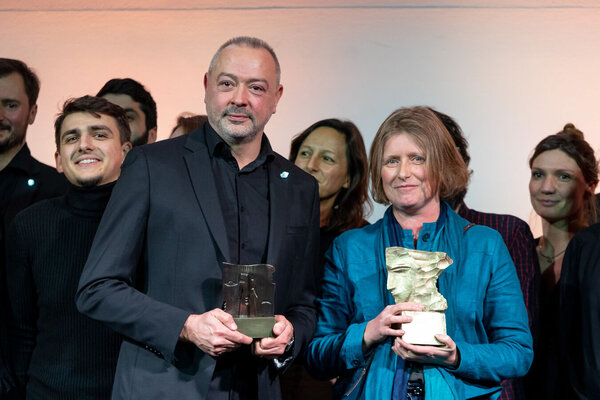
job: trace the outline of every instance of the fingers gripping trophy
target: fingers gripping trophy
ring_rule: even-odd
[[[405,332],[403,336],[404,341],[411,344],[443,346],[435,337],[436,334],[446,334],[446,324],[444,312],[447,308],[447,301],[437,290],[437,279],[446,268],[454,262],[443,252],[431,252],[408,249],[401,247],[388,247],[386,251],[386,265],[388,273],[387,288],[394,297],[396,304],[404,302],[420,302],[424,307],[424,311],[404,311],[403,315],[412,315],[412,322],[402,324],[402,328]]]

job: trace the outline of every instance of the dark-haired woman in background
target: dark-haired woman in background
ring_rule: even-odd
[[[324,119],[313,124],[292,140],[289,160],[316,178],[319,185],[321,238],[319,264],[316,270],[315,281],[320,282],[323,272],[324,255],[335,237],[350,229],[359,228],[368,224],[365,220],[365,216],[372,209],[368,194],[368,163],[364,143],[359,130],[352,122],[335,119]],[[312,380],[302,365],[294,364],[281,379],[283,399],[288,400],[309,398],[314,400],[331,398],[331,383]],[[320,293],[320,283],[317,287]]]
[[[335,237],[350,229],[360,228],[368,224],[365,220],[365,216],[371,211],[371,204],[368,195],[368,162],[365,147],[361,134],[356,125],[349,121],[343,121],[336,119],[325,119],[315,123],[293,139],[289,159],[302,169],[315,177],[319,184],[321,241],[321,255],[320,260],[322,264],[324,254]],[[323,269],[319,268],[319,276]]]
[[[571,239],[576,233],[596,221],[596,207],[594,193],[598,180],[598,168],[593,149],[584,139],[583,133],[575,128],[573,124],[567,124],[561,132],[547,137],[537,145],[530,160],[531,174],[529,189],[532,206],[542,220],[543,236],[538,239],[537,253],[542,276],[540,340],[535,353],[534,363],[528,381],[528,390],[531,396],[547,399],[562,398],[553,386],[565,377],[559,376],[556,357],[557,339],[555,334],[558,321],[558,293],[557,286],[561,273],[563,256]]]

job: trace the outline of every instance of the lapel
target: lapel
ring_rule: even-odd
[[[220,252],[225,260],[229,260],[229,249],[223,216],[217,192],[208,151],[204,141],[204,126],[188,134],[186,140],[184,147],[189,151],[184,157],[193,189],[214,242]]]
[[[2,218],[2,223],[7,227],[15,216],[17,214],[25,208],[33,204],[37,197],[41,182],[39,176],[41,171],[39,163],[32,157],[26,142],[16,157],[20,157],[17,162],[18,168],[22,170],[25,175],[19,178],[13,193]],[[4,235],[0,233],[0,239]]]
[[[390,234],[388,227],[389,222],[388,218],[393,218],[393,214],[390,209],[389,215],[386,211],[383,218],[377,223],[381,223],[381,228],[377,235],[379,235],[377,255],[378,261],[377,266],[379,285],[381,289],[381,299],[383,307],[395,304],[395,301],[391,293],[387,288],[387,280],[388,276],[387,271],[385,255],[385,249],[392,246],[390,242]]]
[[[17,213],[35,202],[41,181],[40,183],[39,178],[39,168],[36,168],[36,171],[29,170],[27,177],[20,178],[17,183],[17,187],[15,191],[15,195],[17,195],[19,200],[17,204],[12,204],[16,210],[12,214],[8,213],[11,218],[15,216]],[[29,179],[33,179],[33,183],[30,187]]]
[[[293,181],[293,177],[289,176],[295,172],[288,169],[282,168],[281,164],[276,157],[268,168],[269,176],[270,223],[269,230],[269,240],[267,254],[267,263],[274,265],[277,269],[277,261],[280,250],[281,240],[286,234],[288,224],[283,222],[289,220],[288,214],[292,211],[291,205],[293,200],[290,197],[290,186]]]

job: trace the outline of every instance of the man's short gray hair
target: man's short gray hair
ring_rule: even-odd
[[[245,36],[239,36],[231,39],[221,45],[214,55],[211,61],[209,66],[208,73],[211,74],[215,66],[217,58],[224,49],[230,46],[245,46],[257,49],[264,49],[269,52],[272,57],[276,67],[277,78],[277,82],[279,85],[281,72],[279,61],[272,47],[266,42],[258,38]]]

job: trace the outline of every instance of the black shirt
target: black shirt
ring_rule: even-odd
[[[52,167],[41,163],[33,158],[26,143],[23,146],[6,167],[0,170],[0,216],[2,220],[2,225],[5,229],[17,213],[37,201],[62,195],[67,191],[67,180]],[[0,234],[0,240],[3,240],[3,230]]]
[[[266,263],[267,247],[269,232],[269,186],[268,163],[275,157],[267,138],[263,135],[259,154],[257,158],[240,170],[230,148],[216,132],[207,123],[206,134],[206,139],[217,190],[225,223],[229,246],[230,260],[225,260],[232,263],[247,264]]]
[[[262,136],[261,147],[258,157],[240,170],[230,148],[207,122],[205,128],[206,145],[208,149],[217,190],[226,227],[230,258],[227,262],[243,264],[266,263],[269,234],[269,181],[268,166],[275,156],[266,136]],[[218,359],[208,393],[208,398],[212,400],[255,400],[257,391],[257,380],[255,363],[265,362],[251,355],[249,346],[242,346],[236,351],[222,355]]]

